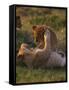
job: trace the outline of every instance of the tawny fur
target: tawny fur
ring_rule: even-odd
[[[54,50],[55,50],[57,46],[58,40],[57,41],[57,37],[55,33],[56,32],[53,32],[52,28],[48,27],[50,26],[44,25],[36,25],[32,27],[33,34],[34,38],[34,42],[36,43],[37,47],[41,48],[40,49],[44,48],[44,34],[47,29],[49,30],[51,34],[50,35],[51,41],[50,39],[51,49]]]
[[[27,48],[23,46],[25,45],[21,45],[23,49],[23,52],[25,53],[22,54],[23,58],[23,60],[26,64],[28,67],[43,67],[44,63],[46,63],[47,59],[48,58],[51,51],[50,40],[50,32],[47,30],[44,37],[45,39],[45,43],[46,43],[43,49],[36,48],[32,50],[31,50]],[[21,54],[20,52],[19,54],[20,50],[19,50],[18,54],[22,55]]]
[[[56,52],[51,52],[50,56],[47,63],[46,62],[46,67],[64,67],[66,64],[66,59],[65,54],[63,58],[62,55]]]
[[[58,53],[55,51],[55,52],[51,50],[50,37],[50,31],[48,30],[47,29],[44,37],[44,42],[45,44],[43,49],[38,48],[32,49],[32,50],[27,48],[26,46],[22,45],[21,49],[22,47],[24,49],[23,52],[25,53],[22,54],[23,60],[23,61],[27,66],[29,68],[34,68],[32,67],[36,68],[40,68],[53,67],[62,67],[66,65],[66,57],[64,56],[63,58],[62,55]],[[19,51],[20,53],[20,50]]]

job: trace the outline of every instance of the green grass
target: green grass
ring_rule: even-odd
[[[29,69],[25,67],[19,66],[17,66],[16,69],[16,83],[27,83],[40,82],[47,82],[60,81],[65,81],[66,79],[66,73],[65,68],[54,68],[40,69]]]
[[[45,9],[37,8],[17,8],[16,11],[16,15],[19,15],[21,18],[21,23],[22,25],[21,30],[16,32],[16,47],[17,51],[18,49],[22,43],[25,43],[29,44],[30,48],[32,45],[33,47],[36,46],[32,43],[34,42],[32,32],[32,26],[35,25],[47,25],[51,27],[56,34],[57,38],[58,38],[58,42],[57,49],[59,49],[65,52],[66,50],[66,33],[65,35],[66,31],[66,10],[64,9],[65,10],[61,9],[55,9],[43,8]],[[27,9],[28,12],[26,12]],[[31,40],[31,44],[30,42]]]
[[[62,51],[66,51],[66,33],[65,35],[66,29],[66,10],[58,9],[50,9],[46,8],[48,9],[45,8],[41,10],[41,8],[17,8],[16,11],[16,15],[19,15],[21,17],[21,21],[22,25],[21,30],[16,32],[16,49],[17,51],[22,43],[26,43],[29,44],[30,47],[35,47],[34,43],[33,45],[33,40],[31,44],[29,43],[32,38],[30,37],[32,34],[32,26],[35,25],[48,25],[54,29],[52,30],[56,33],[58,40],[58,42],[57,49],[61,49]],[[23,67],[22,61],[21,63],[17,63],[21,65],[20,66],[16,65],[16,83],[25,83],[40,82],[45,82],[60,81],[65,81],[66,79],[66,73],[65,68],[55,68],[39,69],[33,69],[31,70],[25,67]]]

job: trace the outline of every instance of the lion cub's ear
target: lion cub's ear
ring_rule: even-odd
[[[37,26],[35,25],[31,28],[33,28],[33,30],[35,30]]]

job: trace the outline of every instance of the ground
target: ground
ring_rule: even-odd
[[[65,68],[54,68],[40,69],[31,69],[31,70],[25,67],[17,66],[16,69],[16,82],[19,83],[30,83],[43,82],[48,82],[61,81],[65,81],[66,79],[66,73]]]
[[[19,48],[22,43],[26,43],[29,44],[30,47],[36,47],[36,46],[33,41],[32,36],[32,26],[35,25],[47,25],[51,27],[52,29],[53,27],[53,31],[56,33],[58,41],[57,49],[62,51],[66,53],[67,49],[66,51],[66,9],[62,9],[48,8],[42,8],[44,9],[38,8],[32,8],[24,7],[26,8],[22,7],[18,7],[17,9],[16,7],[16,16],[20,16],[21,21],[21,25],[22,25],[19,32],[17,29],[16,34],[16,54],[17,56],[17,52]],[[26,67],[22,67],[24,66],[20,64],[21,65],[16,65],[16,83],[23,83],[38,82],[45,82],[60,81],[65,81],[66,79],[66,69],[64,68],[54,68],[38,69],[33,69],[31,70]]]

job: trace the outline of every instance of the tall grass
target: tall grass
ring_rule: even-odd
[[[33,42],[33,39],[31,38],[32,32],[32,26],[35,25],[41,25],[45,24],[43,25],[48,25],[54,29],[52,30],[56,33],[58,40],[58,44],[57,48],[63,50],[61,51],[66,51],[66,11],[62,9],[61,10],[59,9],[50,9],[46,8],[48,9],[43,8],[45,9],[37,8],[39,9],[35,8],[17,8],[16,11],[16,15],[19,15],[21,17],[21,21],[22,25],[21,30],[16,32],[16,49],[18,50],[22,42],[23,43],[27,43],[31,46],[29,47],[33,47],[35,46]],[[66,79],[66,69],[64,68],[54,68],[38,69],[33,69],[31,70],[25,67],[24,68],[24,63],[23,65],[21,61],[20,63],[17,63],[20,65],[16,65],[16,82],[19,83],[23,83],[38,82],[45,82],[60,81],[65,81]]]
[[[17,66],[16,69],[16,82],[19,83],[29,83],[42,82],[48,82],[61,81],[65,81],[66,79],[65,69],[63,68],[54,68],[40,69],[31,69],[31,70],[25,67]]]
[[[33,24],[37,24],[35,25],[39,24],[37,25],[44,24],[51,26],[54,30],[58,30],[63,27],[65,27],[66,23],[65,24],[65,19],[62,19],[61,17],[53,15],[47,15],[45,16],[38,16],[34,18],[31,18],[30,23]]]

